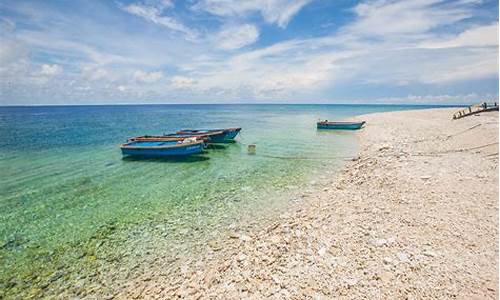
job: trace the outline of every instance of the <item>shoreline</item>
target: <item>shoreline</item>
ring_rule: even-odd
[[[319,297],[350,298],[364,297],[377,298],[407,298],[458,297],[498,298],[498,113],[494,112],[452,121],[451,116],[454,109],[436,109],[377,113],[356,117],[367,119],[368,127],[358,133],[360,140],[358,158],[348,164],[329,184],[313,187],[313,194],[303,193],[303,200],[264,228],[230,233],[223,245],[217,245],[197,261],[184,262],[173,274],[161,274],[161,267],[134,281],[112,296],[120,298],[180,297],[193,298],[260,298],[264,297],[285,298]]]

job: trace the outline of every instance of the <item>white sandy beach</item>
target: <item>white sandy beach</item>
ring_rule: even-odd
[[[155,270],[133,282],[116,297],[121,298],[153,298],[236,299],[241,298],[260,299],[264,298],[281,299],[417,299],[426,298],[491,299],[498,298],[498,112],[487,113],[458,120],[450,120],[455,109],[433,109],[374,114],[358,117],[367,121],[367,127],[358,132],[360,143],[359,157],[349,163],[339,175],[324,186],[314,186],[315,193],[303,193],[303,199],[273,223],[254,231],[236,231],[223,238],[222,248],[208,246],[207,255],[181,266],[176,273],[165,276],[153,276],[162,270]]]

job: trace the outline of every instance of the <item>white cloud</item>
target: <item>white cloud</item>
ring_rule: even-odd
[[[41,67],[40,74],[43,75],[51,77],[54,76],[61,74],[63,71],[62,67],[58,65],[55,64],[51,65],[47,64],[43,64]]]
[[[183,76],[175,76],[171,78],[171,82],[170,87],[174,88],[175,89],[183,89],[195,87],[196,81],[195,79]]]
[[[134,80],[139,82],[148,83],[153,83],[158,81],[164,78],[164,76],[162,72],[146,72],[139,70],[138,70],[134,72],[133,77]]]
[[[119,85],[117,88],[117,90],[121,91],[119,92],[124,92],[128,90],[128,89],[127,87],[123,85]]]
[[[258,39],[259,35],[258,29],[254,25],[248,24],[244,24],[242,25],[228,26],[218,33],[215,39],[215,43],[218,48],[227,50],[231,50],[238,49],[243,47],[254,43]]]
[[[244,16],[248,14],[256,12],[260,13],[267,23],[273,23],[283,28],[285,28],[293,17],[306,5],[313,0],[202,0],[193,7],[197,9],[203,10],[215,15],[227,17],[229,16],[233,17]]]
[[[111,72],[106,69],[92,66],[84,66],[82,70],[82,75],[83,79],[90,81],[113,81],[114,77]]]
[[[470,17],[472,13],[463,5],[458,2],[447,4],[440,0],[417,0],[395,1],[377,0],[375,1],[367,1],[359,4],[353,9],[358,17],[357,21],[351,25],[347,26],[347,30],[363,36],[369,35],[385,37],[396,34],[415,34],[424,33],[436,27],[451,24]]]
[[[498,53],[484,49],[474,49],[464,52],[458,52],[450,58],[446,60],[437,61],[431,64],[427,63],[428,69],[420,73],[420,81],[426,83],[434,84],[449,83],[469,80],[474,79],[481,79],[491,77],[498,74]]]
[[[476,27],[454,35],[449,34],[447,45],[439,45],[443,49],[424,50],[421,46],[442,36],[435,29],[459,22],[472,14],[467,3],[451,3],[435,0],[412,1],[373,1],[358,5],[355,10],[359,17],[341,29],[335,34],[329,36],[309,39],[299,39],[280,42],[268,47],[241,53],[225,58],[204,56],[202,60],[183,66],[184,70],[191,71],[198,84],[191,87],[201,92],[217,90],[225,90],[227,94],[237,96],[241,91],[259,98],[268,97],[293,97],[309,93],[319,93],[326,88],[330,89],[339,84],[368,84],[398,86],[409,86],[415,84],[437,85],[470,80],[489,78],[497,74],[498,50],[488,46],[497,44],[497,24],[483,27]],[[480,48],[475,51],[449,48],[459,45],[467,45],[473,42]],[[219,14],[237,13],[228,10],[232,7],[213,6]],[[243,12],[248,9],[242,6]]]
[[[451,104],[451,105],[463,103],[465,104],[476,103],[484,99],[490,99],[494,97],[494,96],[490,94],[484,95],[479,95],[475,93],[470,93],[468,94],[460,94],[452,95],[448,94],[434,95],[431,94],[427,95],[415,95],[411,94],[407,96],[403,97],[391,97],[374,99],[372,103],[385,104],[406,104],[410,103],[426,105],[424,104]],[[365,103],[363,99],[359,99],[358,103]]]
[[[435,49],[443,48],[466,47],[477,47],[494,46],[498,46],[498,22],[493,24],[483,26],[479,26],[468,29],[456,36],[447,38],[445,37],[441,37],[435,40],[426,42],[421,45],[422,48]]]
[[[260,48],[255,43],[260,36],[257,26],[246,22],[256,22],[255,15],[261,15],[266,22],[284,27],[308,1],[267,1],[203,0],[195,7],[217,15],[208,19],[223,24],[219,32],[207,27],[197,31],[168,16],[173,6],[173,2],[148,0],[120,8],[170,30],[151,30],[146,33],[127,32],[131,16],[119,12],[117,19],[122,19],[124,23],[116,27],[107,23],[89,22],[84,27],[89,33],[76,42],[74,38],[76,30],[71,27],[75,20],[50,22],[52,15],[40,19],[40,27],[16,29],[15,24],[5,23],[15,31],[7,35],[0,44],[0,89],[6,96],[0,99],[18,99],[15,95],[22,95],[29,101],[35,94],[41,99],[52,99],[49,95],[59,95],[62,101],[84,101],[90,99],[133,101],[140,99],[166,99],[204,102],[214,98],[218,101],[269,100],[323,99],[339,90],[385,88],[392,88],[413,90],[417,86],[426,85],[422,93],[436,90],[438,95],[448,93],[458,86],[461,92],[474,91],[475,87],[464,87],[476,80],[486,79],[490,81],[498,75],[498,21],[479,19],[474,1],[410,0],[365,1],[353,8],[356,17],[329,35],[309,38],[296,37]],[[171,30],[188,35],[184,30],[198,34],[199,43],[194,43],[170,34]],[[36,57],[50,57],[50,62],[42,73],[41,63],[36,61]],[[169,70],[169,77],[159,71],[151,72],[142,70]],[[51,73],[59,75],[58,80],[50,80]],[[418,95],[405,101],[418,101]],[[204,14],[196,14],[195,18],[205,18]],[[466,22],[468,16],[476,16]],[[60,73],[54,65],[61,67]]]
[[[190,39],[195,39],[199,34],[194,30],[189,28],[180,22],[173,18],[163,15],[163,11],[167,8],[171,6],[171,2],[167,0],[168,5],[155,6],[151,6],[139,4],[131,4],[127,6],[122,7],[122,9],[130,13],[143,18],[146,20],[155,24],[163,26],[171,30],[183,33]]]

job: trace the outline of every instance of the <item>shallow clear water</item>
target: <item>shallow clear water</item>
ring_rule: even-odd
[[[207,228],[220,222],[229,222],[244,215],[265,213],[267,206],[274,206],[290,189],[299,188],[319,171],[341,165],[346,157],[351,157],[357,147],[353,132],[317,131],[314,123],[319,119],[339,120],[366,113],[417,108],[409,106],[303,105],[138,105],[127,106],[0,107],[0,233],[0,257],[3,266],[0,272],[0,281],[4,287],[21,286],[34,278],[42,282],[42,277],[61,267],[56,255],[63,256],[79,247],[91,239],[106,239],[107,235],[104,229],[112,225],[113,231],[127,231],[133,226],[166,219],[173,226],[191,228],[195,226]],[[226,127],[243,127],[236,143],[209,148],[203,155],[187,159],[173,160],[152,159],[148,160],[123,159],[118,145],[131,136],[161,134],[183,128],[221,128]],[[257,144],[256,155],[248,155],[247,144]]]

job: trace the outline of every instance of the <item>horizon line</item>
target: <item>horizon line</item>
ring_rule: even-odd
[[[232,102],[230,103],[97,103],[75,104],[67,103],[69,104],[0,104],[0,107],[39,107],[50,106],[54,107],[59,106],[129,106],[152,105],[150,106],[159,105],[368,105],[392,105],[415,106],[438,106],[461,107],[476,104],[476,102],[467,104],[461,103],[442,104],[436,103],[365,103],[283,103],[279,102],[269,103],[260,102],[254,103],[244,102],[240,103],[236,102]]]

